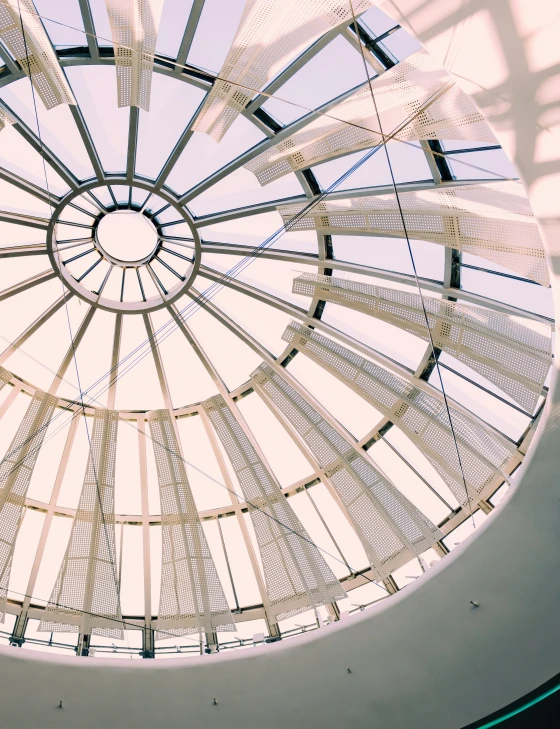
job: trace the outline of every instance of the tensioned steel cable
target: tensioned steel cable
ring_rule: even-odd
[[[472,506],[458,443],[452,419],[451,412],[435,347],[427,311],[421,287],[403,211],[387,145],[383,137],[383,144],[390,173],[391,180],[408,249],[417,288],[421,301],[423,314],[425,321],[431,349],[442,392],[447,415],[459,465],[473,527],[476,529]],[[369,77],[362,40],[360,36],[352,0],[348,0],[364,66],[372,100],[380,130],[383,136],[381,119],[371,81]]]
[[[83,398],[75,345],[68,306],[67,293],[62,279],[60,279],[72,352],[73,359],[76,373],[78,388],[82,402],[82,409],[88,444],[90,462],[93,470],[100,512],[114,579],[116,589],[118,609],[122,616],[122,609],[120,597],[120,588],[116,570],[116,557],[111,546],[106,519],[103,507],[98,475],[95,462]],[[43,170],[51,215],[53,211],[50,192],[38,112],[30,62],[25,29],[22,14],[20,0],[17,0],[20,21],[25,53],[25,62],[27,67],[37,130],[40,146]],[[59,257],[59,266],[61,265],[60,256],[56,245],[54,246]],[[52,236],[57,236],[54,230]],[[123,532],[121,539],[125,536]]]
[[[211,75],[212,81],[221,81],[259,95],[285,103],[308,112],[313,112],[319,115],[371,133],[383,137],[380,131],[374,130],[354,122],[347,121],[327,113],[278,96],[277,94],[271,94],[235,81],[216,75]],[[97,34],[88,32],[83,29],[47,17],[37,12],[27,11],[32,16],[75,31],[96,39],[106,41],[113,44],[112,40]],[[431,151],[434,156],[442,156],[476,170],[490,174],[502,180],[511,181],[516,179],[472,164],[451,156],[446,153]],[[421,146],[407,140],[395,139],[401,143],[422,150]],[[168,64],[172,59],[155,53],[153,58]],[[193,67],[173,61],[174,66],[186,70],[192,70]],[[140,53],[137,49],[119,44],[131,54]],[[0,4],[10,5],[9,0],[0,0]]]

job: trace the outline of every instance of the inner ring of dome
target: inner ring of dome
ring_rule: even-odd
[[[146,313],[169,306],[186,293],[198,274],[201,254],[201,242],[193,219],[188,209],[180,205],[175,195],[164,189],[155,189],[153,184],[147,181],[112,175],[102,182],[91,180],[81,184],[62,198],[54,210],[47,231],[47,250],[52,267],[72,292],[93,306],[117,313]],[[100,202],[109,197],[110,185],[140,189],[145,200],[142,206],[129,202]],[[76,210],[81,217],[77,223]]]
[[[116,263],[133,264],[140,265],[148,261],[154,254],[158,246],[158,233],[153,223],[143,213],[127,210],[118,210],[109,213],[101,218],[95,232],[95,244],[109,260]]]

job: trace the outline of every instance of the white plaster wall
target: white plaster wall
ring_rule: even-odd
[[[497,709],[539,686],[560,671],[560,481],[560,394],[555,384],[550,395],[551,411],[538,444],[526,460],[519,486],[469,542],[459,547],[425,577],[387,602],[348,621],[302,637],[263,648],[182,661],[116,661],[52,656],[11,648],[0,648],[0,727],[56,727],[62,729],[165,727],[169,729],[260,727],[267,729],[335,727],[399,729],[457,729]],[[389,0],[383,8],[410,28],[440,59],[478,103],[521,172],[544,235],[553,270],[560,274],[560,4],[555,0]],[[481,606],[473,610],[469,600],[476,600]]]

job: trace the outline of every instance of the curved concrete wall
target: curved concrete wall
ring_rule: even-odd
[[[404,729],[457,729],[503,706],[545,682],[560,670],[560,635],[558,575],[560,571],[560,392],[555,382],[550,395],[550,412],[539,441],[525,463],[518,487],[473,538],[399,595],[345,623],[265,648],[178,662],[119,662],[40,655],[12,648],[0,649],[0,720],[2,726],[37,726],[76,729],[103,726],[136,729],[164,726],[168,729],[254,727],[283,729],[287,726]],[[392,0],[383,8],[419,36],[476,100],[521,171],[543,231],[553,271],[560,273],[559,249],[560,161],[560,11],[555,0]]]

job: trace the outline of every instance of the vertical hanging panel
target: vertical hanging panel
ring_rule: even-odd
[[[263,363],[252,375],[252,384],[277,417],[285,419],[304,441],[335,490],[342,505],[360,537],[373,571],[378,579],[385,579],[396,569],[431,547],[442,536],[438,528],[397,490],[352,443],[335,430],[306,400],[269,366]]]
[[[153,445],[160,493],[162,521],[162,575],[157,639],[192,633],[211,633],[217,631],[235,630],[235,625],[206,540],[191,491],[173,422],[168,409],[151,411],[148,417]]]
[[[489,428],[485,428],[454,408],[450,408],[453,427],[461,459],[460,464],[445,404],[417,388],[411,383],[366,360],[335,342],[293,322],[282,337],[304,354],[325,368],[363,397],[401,429],[420,450],[444,480],[460,504],[467,504],[467,498],[461,470],[462,465],[470,501],[476,505],[482,496],[483,491],[498,478],[500,482],[504,477],[502,470],[517,448]]]
[[[419,50],[384,73],[371,83],[384,135],[393,135],[401,141],[438,139],[467,140],[495,143],[495,138],[483,117],[466,94],[455,84],[445,70],[437,67],[427,50]],[[245,167],[254,173],[263,186],[282,176],[345,154],[374,146],[382,142],[380,126],[372,99],[370,85],[366,81],[353,93],[318,117],[310,114],[311,120],[307,125],[247,163]]]
[[[39,631],[77,631],[123,639],[117,572],[115,541],[114,490],[118,414],[112,410],[100,409],[95,411],[90,443],[90,451],[82,490],[67,549],[45,613],[39,627]]]
[[[12,377],[12,374],[7,370],[2,367],[0,367],[0,390],[7,384],[11,381]]]
[[[426,190],[399,192],[398,201],[394,194],[373,195],[330,201],[321,201],[304,214],[300,214],[305,205],[290,205],[277,208],[286,224],[290,221],[290,229],[303,230],[316,230],[323,234],[338,235],[365,235],[404,238],[403,217],[409,238],[428,241],[487,259],[548,287],[549,277],[542,239],[523,186],[517,181],[500,181],[454,187],[440,185]],[[296,222],[291,222],[295,215],[300,215]]]
[[[58,398],[37,390],[15,435],[6,454],[0,463],[0,615],[3,623],[11,566],[16,538],[23,515],[26,495],[47,428],[53,414]],[[0,382],[5,381],[4,370],[0,374]]]
[[[0,110],[0,131],[6,127],[11,125],[14,124],[14,121],[10,115],[5,112],[1,109]]]
[[[222,396],[218,395],[205,401],[203,405],[230,459],[249,508],[260,552],[271,610],[276,620],[285,619],[300,612],[342,599],[346,596],[344,590],[307,534],[282,492],[278,483],[256,452],[246,434]]]
[[[352,20],[352,11],[349,3],[338,0],[263,0],[246,0],[245,6],[234,41],[216,81],[203,106],[194,127],[197,131],[206,132],[218,142],[257,92],[264,84],[275,76],[319,37],[336,27]],[[357,16],[375,4],[373,0],[354,0],[353,5]]]
[[[34,5],[32,0],[4,0],[0,5],[0,39],[20,65],[25,73],[30,76],[34,87],[48,110],[60,104],[76,104],[74,97]]]
[[[423,297],[414,293],[315,274],[303,274],[294,279],[293,292],[302,295],[312,296],[362,312],[392,324],[429,342],[425,311],[434,346],[452,355],[495,384],[532,413],[536,406],[552,361],[550,327],[531,322],[531,328],[524,326],[509,315],[433,297]]]
[[[156,43],[164,0],[106,0],[114,47],[119,107],[136,106],[149,112],[152,75]]]

